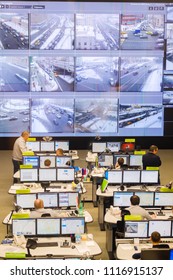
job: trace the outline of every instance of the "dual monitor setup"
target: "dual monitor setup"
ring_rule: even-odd
[[[50,218],[43,218],[13,219],[12,222],[12,234],[15,235],[23,235],[29,237],[36,236],[40,236],[44,237],[51,236],[57,237],[63,235],[71,235],[77,233],[77,232],[81,234],[85,233],[85,218],[83,217],[70,217],[56,218],[52,218],[48,217]]]
[[[75,172],[74,168],[70,167],[65,167],[67,168],[21,168],[20,171],[20,181],[25,183],[26,182],[53,182],[51,181],[58,182],[70,182],[74,181],[75,177]]]
[[[134,221],[125,221],[124,228],[124,238],[148,238],[151,236],[152,232],[156,231],[160,233],[161,237],[166,237],[168,238],[173,237],[173,221],[171,220],[152,220],[146,221],[148,220],[139,221],[141,220],[138,220]]]
[[[79,193],[77,192],[58,192],[60,193],[54,192],[42,192],[40,193],[18,194],[16,194],[16,204],[20,206],[21,208],[26,209],[34,209],[34,201],[37,199],[42,199],[44,203],[44,208],[68,208],[72,207],[73,208],[77,206],[79,201]]]
[[[140,200],[140,206],[145,207],[164,207],[168,206],[172,207],[173,205],[173,192],[159,192],[141,191],[137,191],[133,192],[127,191],[114,191],[113,194],[113,206],[116,207],[128,207],[131,205],[130,201],[130,197],[135,194],[135,195],[139,196]]]
[[[27,148],[35,152],[54,152],[59,148],[63,149],[63,151],[69,151],[69,141],[27,141],[26,144]]]
[[[124,152],[133,152],[135,149],[135,143],[123,142],[93,142],[92,145],[92,152],[95,153],[102,153],[107,151],[112,152],[112,153],[121,151]]]

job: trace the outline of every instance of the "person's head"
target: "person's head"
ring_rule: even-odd
[[[150,238],[153,244],[157,244],[160,243],[161,237],[159,232],[156,231],[152,232],[152,233]]]
[[[50,167],[51,163],[51,160],[49,159],[45,159],[44,164],[45,167]]]
[[[124,158],[120,157],[119,159],[118,157],[118,163],[121,167],[124,163]]]
[[[140,201],[140,200],[139,196],[135,195],[131,196],[130,199],[131,205],[139,205]]]
[[[34,205],[35,209],[45,208],[44,207],[44,203],[42,199],[37,199],[34,201]]]
[[[149,153],[150,152],[154,154],[156,154],[158,151],[158,147],[155,145],[151,145],[149,149]]]
[[[56,156],[63,156],[64,154],[63,149],[59,148],[56,150]]]
[[[25,142],[27,141],[30,135],[31,134],[27,131],[23,131],[21,134],[22,137],[24,138]]]

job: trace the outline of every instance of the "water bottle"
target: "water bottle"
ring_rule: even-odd
[[[77,227],[75,235],[75,243],[79,244],[81,241],[81,237],[79,225],[77,225]]]

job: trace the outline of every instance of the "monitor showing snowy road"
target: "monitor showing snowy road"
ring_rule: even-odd
[[[120,2],[92,2],[76,1],[72,2],[60,1],[0,1],[0,137],[7,136],[16,136],[23,130],[28,129],[32,136],[76,136],[88,137],[95,136],[165,136],[165,111],[173,106],[173,4],[163,3],[128,2],[124,5]]]

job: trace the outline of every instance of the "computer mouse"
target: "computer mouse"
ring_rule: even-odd
[[[75,249],[75,245],[72,245],[71,248],[74,249]]]

